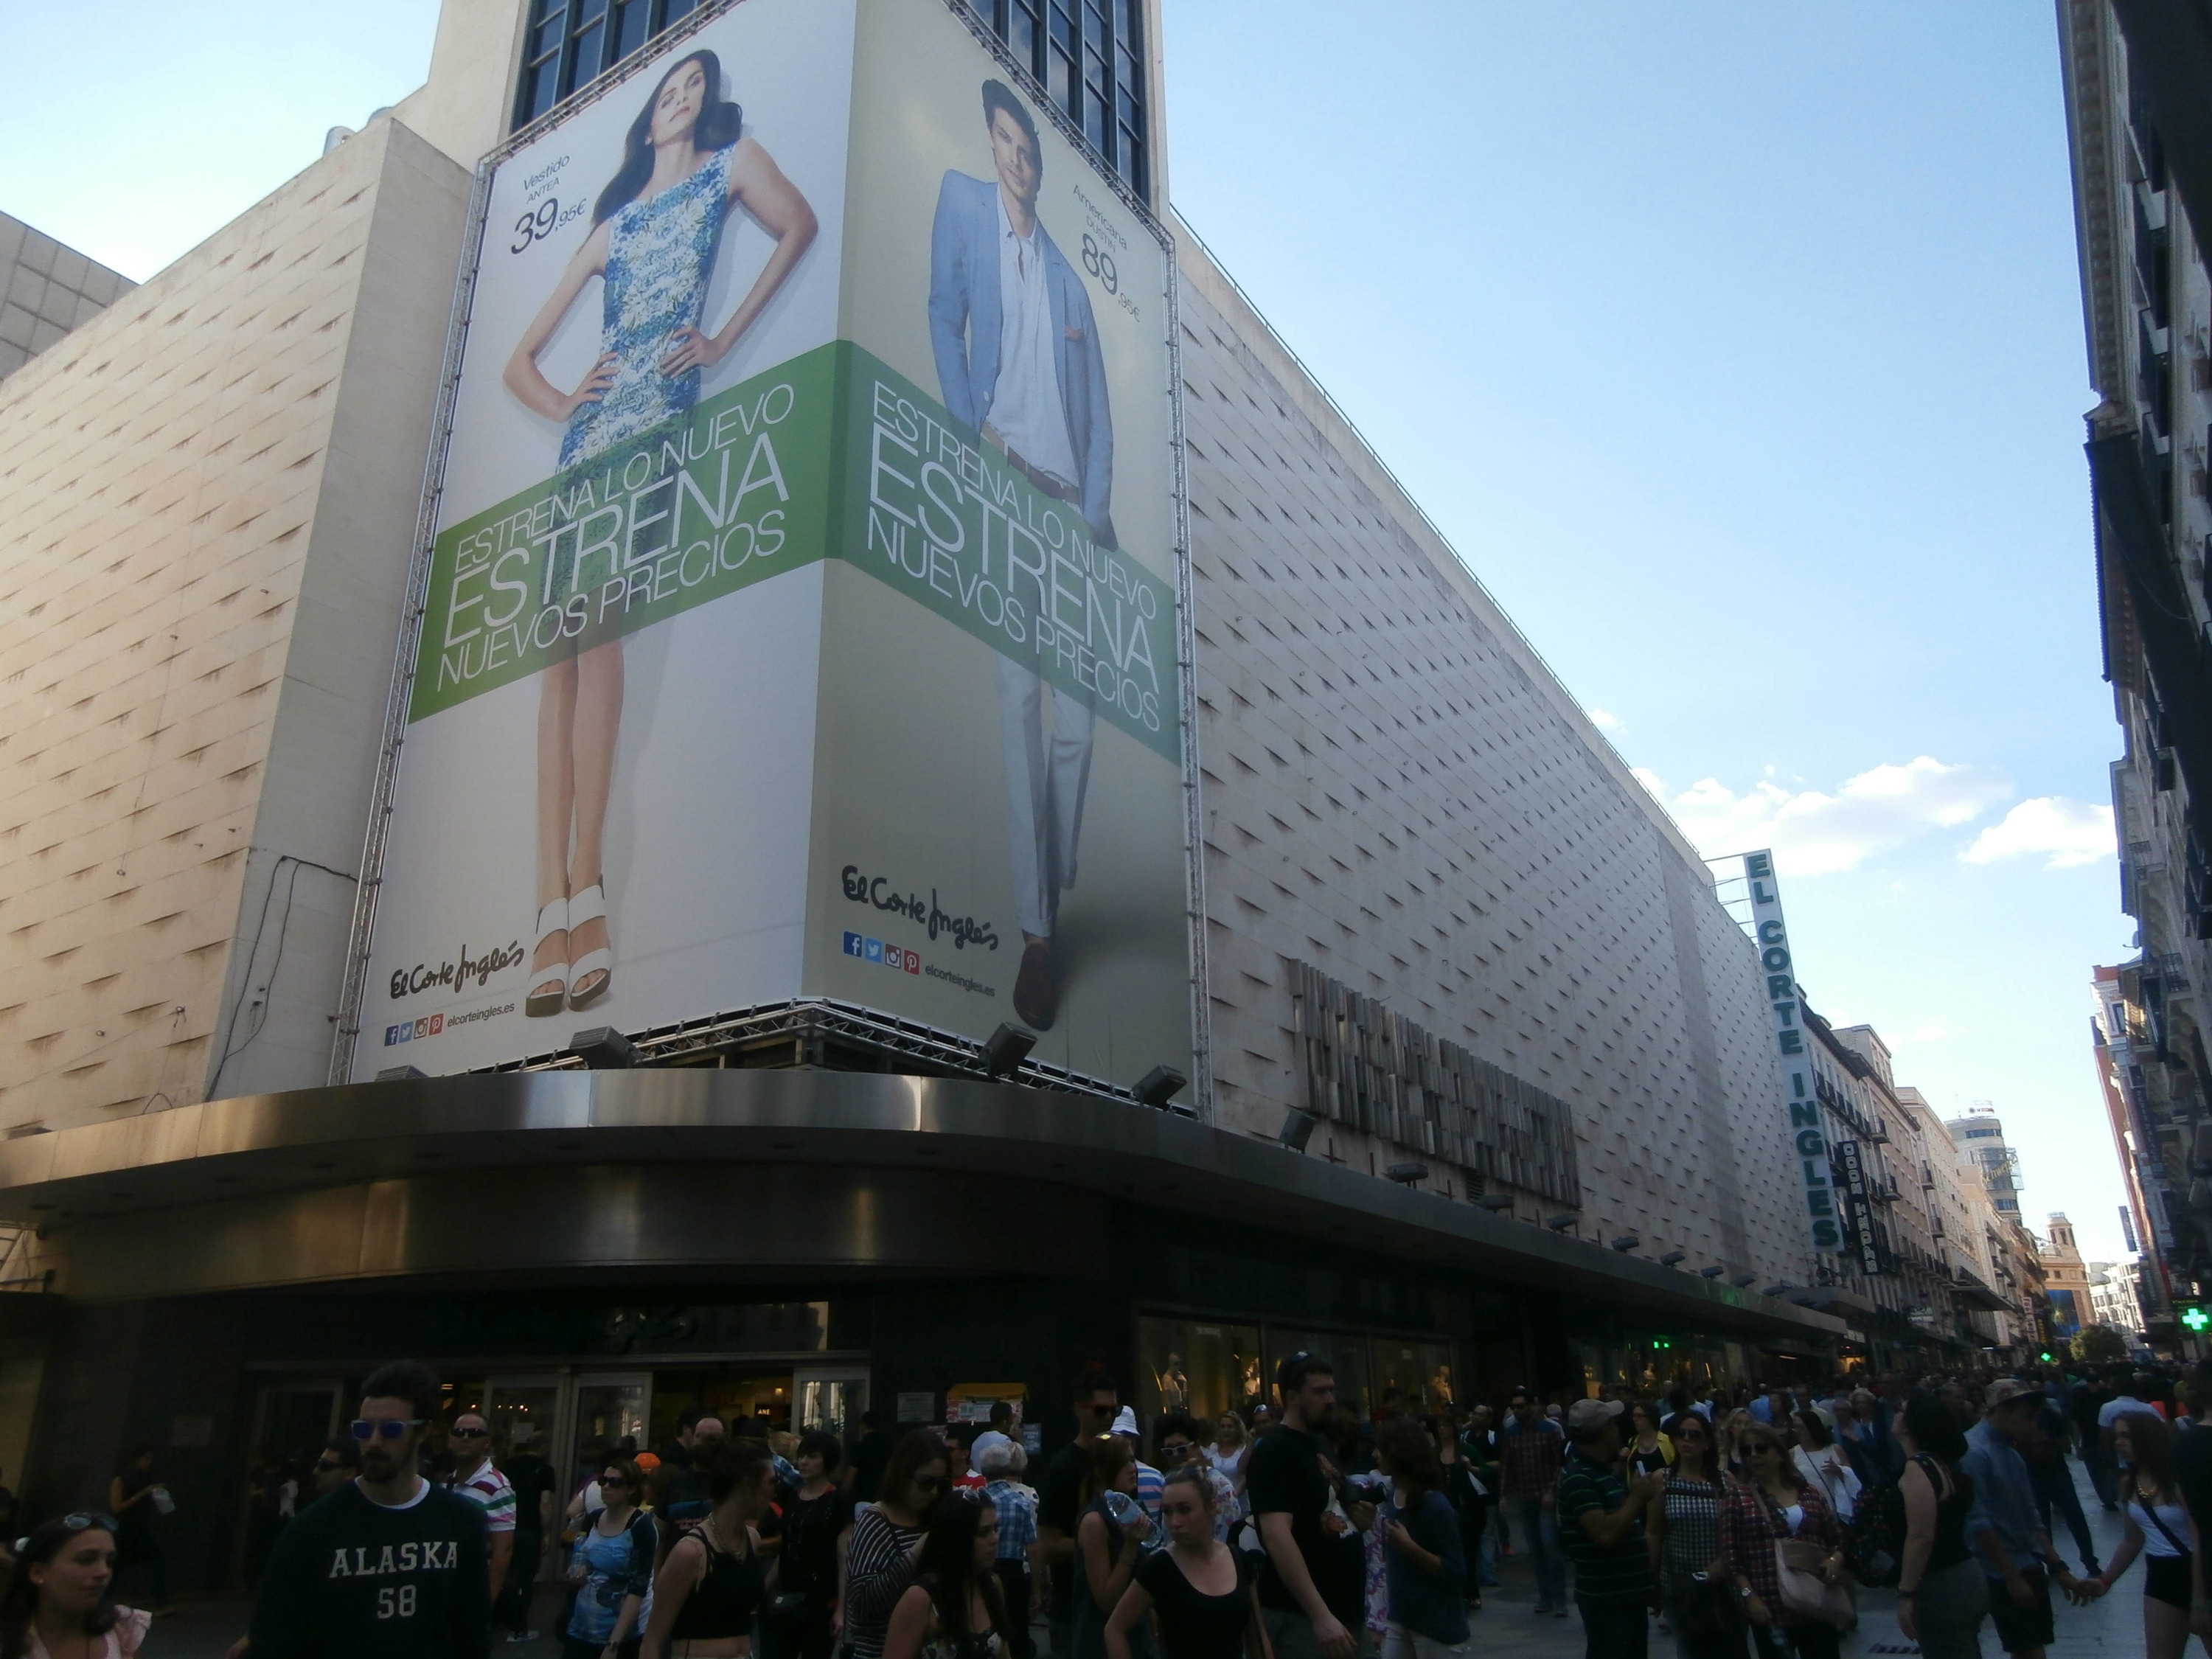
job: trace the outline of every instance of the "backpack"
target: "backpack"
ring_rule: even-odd
[[[1844,1556],[1850,1572],[1862,1584],[1870,1588],[1893,1588],[1899,1582],[1907,1524],[1900,1485],[1893,1480],[1863,1492],[1857,1501],[1851,1521],[1845,1527]]]

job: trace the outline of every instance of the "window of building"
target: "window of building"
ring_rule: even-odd
[[[697,9],[699,0],[532,0],[514,125],[520,129],[644,47],[652,39]]]
[[[1124,179],[1140,199],[1150,200],[1139,0],[969,0],[1079,129],[1103,163]],[[514,125],[523,127],[646,46],[654,38],[697,9],[702,0],[532,0]]]
[[[1138,0],[969,0],[1058,106],[1066,112],[1104,163],[1124,179],[1140,199],[1150,200],[1146,143],[1146,109]]]

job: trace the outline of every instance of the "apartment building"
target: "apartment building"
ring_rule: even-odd
[[[2060,0],[2057,13],[2090,379],[2099,401],[2087,416],[2105,675],[2112,685],[2122,752],[2111,770],[2121,854],[2121,908],[2138,923],[2139,956],[2118,971],[2154,1064],[2144,1067],[2136,1157],[2166,1172],[2153,1178],[2152,1234],[2162,1238],[2162,1297],[2212,1283],[2212,1192],[2192,1174],[2208,1120],[2203,998],[2212,959],[2212,584],[2206,557],[2212,513],[2212,293],[2201,239],[2212,222],[2212,147],[2201,67],[2212,53],[2212,21],[2196,6]]]

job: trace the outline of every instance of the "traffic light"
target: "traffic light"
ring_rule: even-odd
[[[1671,1340],[1661,1338],[1654,1340],[1653,1345],[1656,1349],[1662,1350],[1671,1350]]]
[[[2046,1348],[2040,1352],[2039,1356],[2040,1364],[2047,1364],[2054,1363],[2054,1354],[2050,1349]]]
[[[2202,1302],[2189,1302],[2177,1304],[2177,1315],[2179,1323],[2191,1333],[2202,1335],[2212,1324],[2212,1314]]]

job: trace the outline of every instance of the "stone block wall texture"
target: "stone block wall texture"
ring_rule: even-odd
[[[0,213],[0,379],[4,379],[131,290],[135,285],[118,273],[5,213]]]
[[[466,173],[388,118],[341,145],[222,230],[0,384],[0,1131],[57,1127],[228,1094],[322,1082],[335,1026],[337,978],[383,714],[466,202]]]
[[[1270,1138],[1305,1098],[1287,965],[1301,960],[1572,1105],[1584,1196],[1580,1236],[1606,1241],[1634,1232],[1648,1255],[1680,1248],[1692,1260],[1807,1284],[1811,1258],[1793,1212],[1779,1072],[1751,944],[1720,906],[1697,854],[1468,572],[1203,250],[1185,238],[1180,258],[1212,1056],[1221,1126]],[[1308,1152],[1380,1173],[1408,1151],[1325,1121]],[[1534,1223],[1557,1208],[1521,1194],[1515,1213]],[[1454,1170],[1437,1166],[1429,1188],[1454,1191]]]

